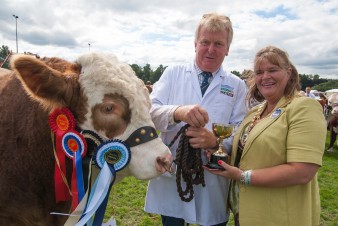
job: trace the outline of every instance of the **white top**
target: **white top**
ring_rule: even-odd
[[[221,67],[217,72],[205,93],[203,99],[201,92],[196,70],[193,63],[186,65],[179,65],[167,68],[164,72],[159,81],[154,84],[151,96],[152,102],[151,115],[157,129],[161,131],[161,137],[165,144],[169,144],[182,126],[185,126],[184,122],[177,124],[169,125],[169,116],[171,109],[181,105],[187,105],[198,104],[207,110],[209,115],[209,122],[206,126],[210,131],[212,122],[225,123],[232,123],[239,124],[243,119],[247,111],[245,100],[247,88],[244,82],[238,77],[230,73],[225,72]],[[166,173],[159,177],[149,181],[145,207],[146,212],[154,213],[178,218],[182,218],[188,223],[206,225],[213,225],[228,221],[229,213],[226,209],[228,180],[223,177],[217,176],[204,171],[206,186],[198,185],[194,185],[194,199],[189,202],[182,202],[177,191],[176,177]],[[224,147],[231,152],[232,137],[224,141]],[[175,158],[179,139],[175,143],[171,148],[172,153]],[[203,162],[207,163],[204,154],[202,154]],[[183,189],[185,184],[182,182]]]
[[[309,93],[305,93],[306,96],[312,98],[314,98],[315,100],[316,96],[312,93],[311,92]]]

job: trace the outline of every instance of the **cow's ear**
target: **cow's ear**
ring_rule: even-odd
[[[66,106],[64,95],[66,93],[73,92],[70,90],[73,86],[68,83],[77,82],[72,80],[74,79],[68,78],[64,78],[61,72],[55,70],[48,66],[43,62],[39,60],[34,57],[25,55],[15,55],[11,60],[11,67],[16,73],[17,78],[20,80],[27,93],[34,99],[38,100],[44,106],[49,109]]]

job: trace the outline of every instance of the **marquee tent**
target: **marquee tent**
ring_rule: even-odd
[[[329,96],[334,93],[338,93],[338,89],[333,89],[325,91],[326,96]]]

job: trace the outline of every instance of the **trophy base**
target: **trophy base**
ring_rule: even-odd
[[[212,156],[211,154],[210,160],[205,166],[210,169],[219,170],[226,170],[223,167],[218,164],[218,161],[221,160],[227,163],[229,162],[229,158],[228,157],[230,156],[226,155],[217,155],[213,154]]]

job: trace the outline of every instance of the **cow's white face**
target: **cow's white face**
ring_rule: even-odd
[[[332,94],[328,97],[328,103],[332,108],[332,109],[331,113],[333,114],[337,114],[338,112],[338,94],[334,94],[336,93]]]
[[[91,130],[97,133],[102,137],[106,139],[116,139],[125,140],[137,129],[145,126],[154,127],[149,111],[151,105],[148,92],[144,84],[135,74],[129,65],[119,62],[115,56],[110,54],[96,53],[90,53],[79,57],[76,63],[60,62],[52,61],[48,64],[51,68],[37,60],[26,56],[13,61],[13,66],[28,93],[34,98],[38,100],[45,106],[50,108],[61,107],[69,107],[74,112],[80,127],[86,130]],[[168,147],[164,145],[159,137],[148,142],[135,146],[131,148],[131,159],[128,166],[128,170],[124,170],[124,174],[129,173],[139,179],[149,179],[157,176],[164,172],[164,165],[169,164],[171,156]],[[34,69],[34,75],[31,73],[30,68]]]
[[[115,139],[126,140],[136,130],[141,127],[146,126],[154,127],[149,112],[151,105],[149,97],[149,93],[145,88],[144,83],[135,74],[129,65],[121,63],[112,55],[98,54],[87,54],[80,57],[77,61],[82,68],[79,80],[81,85],[88,100],[88,105],[86,119],[80,126],[80,128],[97,131],[99,135],[108,139],[117,138]],[[153,140],[131,148],[131,160],[128,166],[130,173],[138,179],[149,179],[161,174],[156,169],[156,161],[157,157],[170,154],[169,149],[162,142],[159,137]]]

